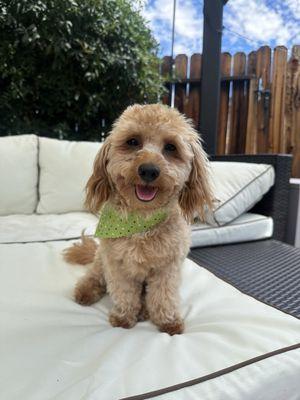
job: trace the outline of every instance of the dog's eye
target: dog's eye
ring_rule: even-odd
[[[128,146],[132,147],[136,147],[139,146],[140,143],[139,142],[136,138],[132,138],[128,140],[126,141],[128,142],[126,142]]]
[[[175,145],[171,144],[172,143],[167,143],[166,145],[165,143],[164,150],[164,151],[169,152],[173,152],[177,150]]]

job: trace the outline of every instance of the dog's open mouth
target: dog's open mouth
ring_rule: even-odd
[[[136,185],[135,189],[137,198],[142,201],[150,201],[154,199],[157,193],[158,189],[158,188],[152,186],[140,185]]]

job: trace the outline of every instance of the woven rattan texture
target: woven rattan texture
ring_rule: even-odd
[[[234,155],[212,156],[209,158],[213,161],[233,161],[240,162],[261,163],[273,165],[275,172],[275,184],[271,189],[255,207],[250,212],[254,212],[272,217],[274,222],[274,227],[273,238],[284,242],[286,236],[288,205],[289,185],[289,181],[291,173],[291,169],[292,157],[289,155],[274,155],[268,154],[266,155]]]
[[[300,249],[296,248],[274,240],[267,240],[265,241],[253,242],[231,245],[193,249],[188,257],[214,274],[237,288],[244,293],[254,297],[260,301],[279,309],[300,319]]]

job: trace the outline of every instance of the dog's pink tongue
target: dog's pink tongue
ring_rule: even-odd
[[[136,193],[139,200],[146,201],[152,201],[155,196],[157,192],[157,188],[149,186],[137,185],[136,186]]]

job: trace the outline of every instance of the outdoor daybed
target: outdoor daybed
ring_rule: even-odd
[[[183,335],[170,336],[160,332],[149,322],[139,323],[131,330],[110,327],[107,316],[112,303],[107,296],[92,307],[82,307],[72,300],[74,284],[85,268],[66,264],[61,257],[62,250],[78,239],[84,227],[87,234],[92,234],[97,221],[96,217],[83,211],[83,188],[99,145],[94,143],[76,143],[27,136],[0,138],[0,263],[1,281],[0,310],[1,318],[0,341],[0,397],[6,400],[80,400],[145,399],[150,398],[187,400],[191,399],[232,400],[242,399],[285,400],[300,399],[300,303],[299,299],[300,277],[300,251],[283,243],[286,225],[288,185],[291,159],[287,156],[247,156],[233,161],[255,162],[258,166],[248,171],[247,165],[233,164],[244,175],[256,173],[242,189],[236,186],[234,197],[225,200],[212,216],[211,225],[198,224],[193,227],[193,248],[183,267],[182,293],[182,311],[187,329]],[[249,210],[254,183],[257,202],[254,209]]]

